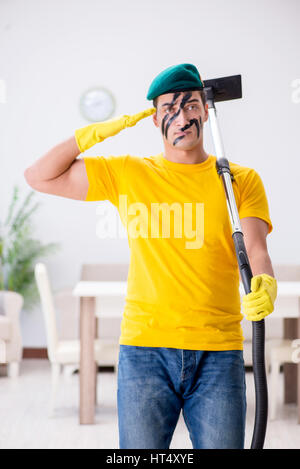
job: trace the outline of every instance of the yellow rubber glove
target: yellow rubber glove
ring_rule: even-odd
[[[246,319],[253,321],[258,321],[264,318],[271,313],[274,309],[274,303],[277,296],[277,283],[276,279],[271,276],[267,274],[262,274],[251,277],[251,292],[243,296],[242,301],[242,305],[243,309]]]
[[[140,112],[134,115],[122,115],[118,117],[112,119],[97,123],[91,124],[85,127],[75,130],[75,137],[79,150],[80,148],[81,153],[98,143],[101,142],[108,137],[115,135],[127,127],[131,127],[135,125],[138,121],[155,113],[157,109],[153,107]]]

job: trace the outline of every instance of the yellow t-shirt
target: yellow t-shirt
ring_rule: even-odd
[[[185,164],[168,161],[161,153],[154,156],[140,157],[128,155],[104,157],[84,157],[89,184],[86,201],[110,200],[118,209],[120,217],[127,231],[131,255],[127,283],[127,292],[121,327],[120,344],[141,346],[166,347],[195,350],[243,350],[243,336],[240,322],[242,318],[239,288],[239,273],[222,179],[216,171],[216,156],[210,155],[204,162],[196,164]],[[259,217],[269,224],[269,234],[272,230],[267,199],[261,178],[255,170],[228,161],[235,180],[232,184],[240,217]]]

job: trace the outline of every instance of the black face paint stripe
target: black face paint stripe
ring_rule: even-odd
[[[181,110],[180,107],[179,109],[169,120],[166,127],[165,136],[167,140],[167,138],[168,130],[170,126],[174,119],[176,119],[176,118],[179,114]]]
[[[190,124],[186,124],[183,128],[179,129],[182,131],[188,130],[186,129],[190,128],[194,123],[197,129],[197,133],[199,138],[199,123],[197,119],[191,119],[189,123]]]
[[[173,143],[174,147],[178,142],[179,141],[185,137],[186,136],[180,136],[178,137],[177,137]]]
[[[197,121],[198,136],[199,137],[201,126],[202,128],[202,119],[200,115],[199,120],[199,125]]]
[[[199,138],[200,133],[200,129],[198,120],[196,118],[195,121],[195,125],[197,129],[197,137]]]
[[[173,99],[170,106],[173,106],[175,103],[178,97],[180,96],[181,92],[180,90],[179,92],[175,92],[173,98]]]
[[[177,116],[180,112],[180,107],[178,111],[178,112],[171,117],[167,124],[165,131],[165,138],[167,139],[168,130],[170,125],[172,122]],[[171,108],[175,103],[178,97],[180,96],[181,92],[178,92],[174,93],[173,99],[170,105]],[[168,117],[168,115],[165,116]]]
[[[167,138],[168,130],[170,126],[174,119],[178,116],[188,100],[191,98],[192,94],[192,92],[186,92],[188,93],[184,94],[183,98],[180,104],[179,110],[171,117],[167,124],[166,129],[165,136],[167,140]],[[177,96],[175,99],[176,94],[175,93],[174,98],[171,104],[171,106],[173,105],[176,100],[178,96],[178,92],[177,94]]]
[[[183,131],[187,130],[189,128],[195,123],[196,119],[193,119],[189,121],[189,124],[187,124],[182,128],[179,130]]]
[[[163,136],[165,132],[165,123],[168,118],[168,115],[166,114],[163,119],[162,122],[161,129]],[[176,92],[175,94],[174,92],[172,103],[171,101],[170,107],[174,105],[178,97],[181,93],[182,92]]]
[[[197,133],[198,139],[200,134],[200,129],[202,125],[202,119],[200,115],[199,119],[199,123],[197,119],[194,119],[190,120],[189,124],[186,124],[182,129],[181,127],[181,131],[184,131],[191,127],[194,123],[197,129]]]
[[[167,120],[168,116],[169,115],[165,115],[162,121],[161,130],[163,135],[164,135],[164,131],[165,121]]]
[[[181,131],[184,131],[191,127],[194,123],[197,129],[197,136],[199,139],[200,132],[199,123],[197,119],[192,119],[189,124],[188,123],[185,127],[181,128]],[[174,144],[178,142],[178,140],[183,138],[185,137],[184,135],[179,137],[174,141]]]
[[[189,100],[192,95],[192,94],[193,93],[189,92],[185,94],[180,105],[181,110],[185,105],[188,100]]]

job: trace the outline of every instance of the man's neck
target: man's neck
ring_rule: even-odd
[[[210,155],[204,151],[203,146],[197,147],[193,149],[189,150],[185,150],[170,148],[166,148],[166,145],[163,154],[164,158],[168,160],[176,163],[191,164],[195,164],[204,162]]]

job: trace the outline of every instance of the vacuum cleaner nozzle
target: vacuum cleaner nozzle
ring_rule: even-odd
[[[242,92],[241,75],[233,75],[235,76],[224,77],[213,79],[208,80],[204,80],[204,89],[206,93],[208,99],[212,99],[216,102],[229,100],[238,99],[242,97]]]

